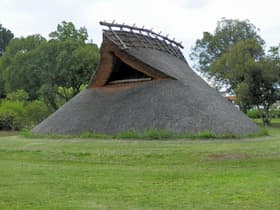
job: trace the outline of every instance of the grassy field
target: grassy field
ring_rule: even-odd
[[[220,140],[167,140],[163,141],[117,140],[73,139],[28,139],[18,136],[8,136],[10,133],[0,133],[0,209],[115,209],[271,209],[280,209],[280,119],[269,129],[270,136],[252,139]]]

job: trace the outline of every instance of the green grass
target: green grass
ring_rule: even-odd
[[[272,124],[273,125],[269,126],[269,131],[270,135],[280,135],[280,118],[276,119],[272,119]],[[260,125],[261,127],[262,123],[261,119],[255,119],[255,122],[259,125]]]
[[[244,139],[194,140],[160,140],[156,141],[144,140],[90,139],[66,138],[25,138],[21,136],[11,136],[3,135],[0,139],[0,209],[70,209],[183,209],[280,209],[280,120],[274,122],[273,126],[268,129],[270,136]],[[131,133],[121,134],[129,137]],[[209,135],[205,133],[201,136]]]
[[[137,140],[135,139],[146,140],[155,140],[186,139],[226,139],[250,138],[256,137],[267,136],[268,132],[266,128],[262,128],[259,132],[243,135],[238,135],[230,133],[223,134],[219,135],[214,133],[210,131],[204,131],[193,134],[187,133],[181,133],[177,134],[167,130],[161,129],[149,129],[143,132],[144,133],[139,133],[133,130],[126,131],[116,134],[112,135],[96,133],[87,132],[79,135],[72,135],[50,134],[43,134],[33,133],[29,130],[24,130],[20,132],[20,136],[21,135],[26,138],[57,139],[68,139],[79,138],[83,139],[83,138],[106,139],[132,139]]]

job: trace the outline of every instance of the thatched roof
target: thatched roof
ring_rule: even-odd
[[[167,129],[177,133],[183,132],[188,133],[194,133],[207,130],[219,134],[226,133],[243,134],[256,132],[260,129],[241,112],[194,73],[187,63],[180,49],[182,47],[180,43],[157,34],[149,30],[128,26],[114,24],[114,26],[104,23],[110,30],[103,30],[103,42],[101,48],[101,57],[99,65],[89,84],[88,89],[80,93],[63,106],[56,112],[33,129],[33,132],[44,133],[75,134],[86,132],[92,132],[112,134],[130,130],[141,132],[151,128]]]

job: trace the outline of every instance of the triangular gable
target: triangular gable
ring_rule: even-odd
[[[89,87],[100,87],[112,84],[123,83],[138,82],[142,82],[151,80],[164,79],[173,79],[173,78],[136,59],[117,46],[105,37],[104,38],[101,49],[101,57],[99,65],[94,76],[89,84]]]

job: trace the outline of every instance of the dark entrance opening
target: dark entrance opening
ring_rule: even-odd
[[[152,78],[145,74],[141,72],[136,70],[122,61],[118,58],[114,56],[113,70],[107,82],[107,84],[114,84],[121,83],[136,82],[152,80]]]

